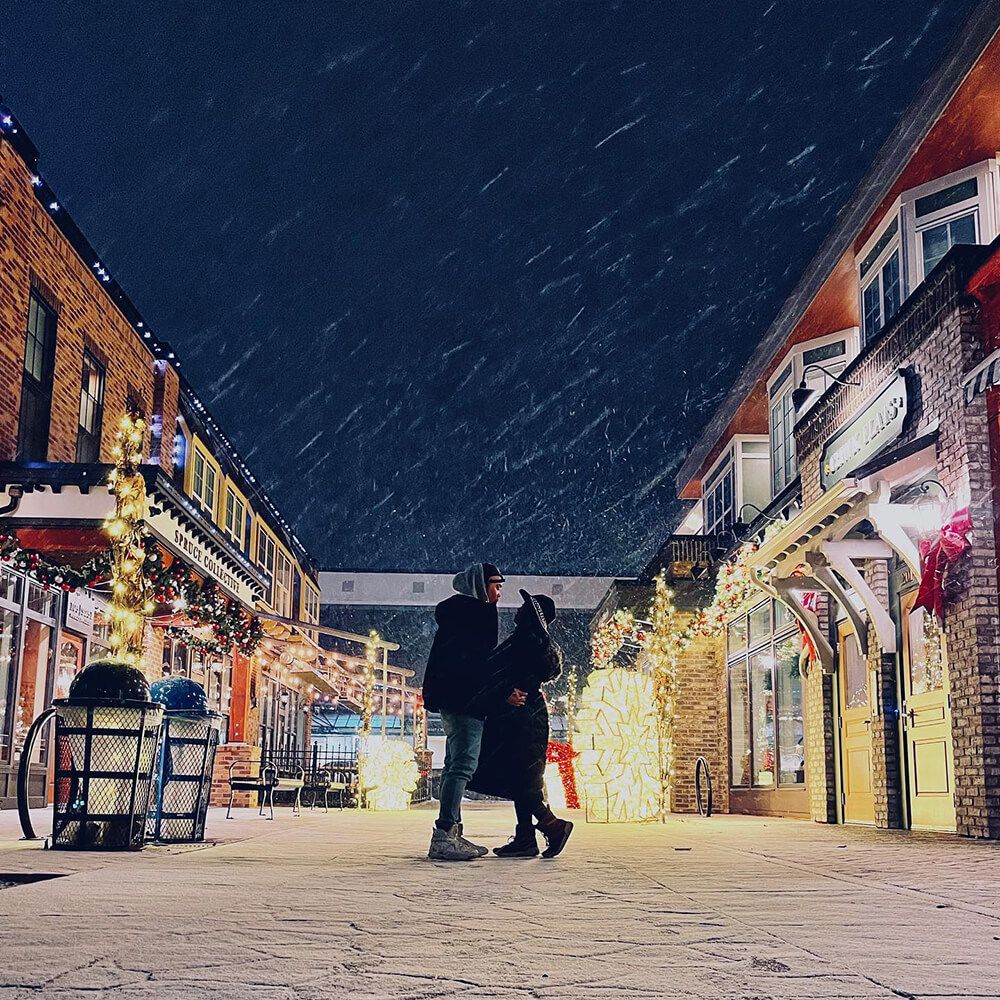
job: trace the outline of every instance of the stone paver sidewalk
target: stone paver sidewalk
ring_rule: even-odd
[[[42,851],[19,844],[10,814],[0,815],[0,873],[73,872],[67,877],[0,890],[0,1000],[42,995],[57,998],[110,997],[299,1000],[351,997],[426,999],[441,997],[486,998],[784,998],[997,997],[1000,993],[1000,847],[954,839],[751,818],[678,819],[658,827],[578,826],[564,856],[554,862],[485,860],[463,865],[433,864],[424,857],[433,814],[421,808],[406,814],[312,813],[295,820],[283,811],[272,824],[249,812],[230,824],[213,811],[208,831],[220,841],[196,848],[155,848],[127,856]],[[504,842],[512,822],[508,807],[469,808],[466,831],[492,847]]]

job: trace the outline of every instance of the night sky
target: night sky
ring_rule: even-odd
[[[880,145],[969,12],[973,0],[827,3],[786,0],[684,4],[663,2],[435,3],[33,3],[5,3],[0,43],[0,90],[42,152],[41,172],[156,332],[178,350],[188,377],[323,567],[441,571],[487,557],[509,572],[628,574],[646,562],[676,517],[673,476],[680,461],[808,261]]]

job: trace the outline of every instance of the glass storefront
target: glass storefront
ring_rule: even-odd
[[[222,743],[228,740],[228,723],[230,710],[232,677],[232,658],[227,655],[210,654],[187,645],[177,638],[164,638],[161,676],[176,676],[190,678],[202,686],[205,691],[209,710],[222,714],[226,718],[222,735]]]
[[[287,687],[274,678],[265,674],[262,678],[262,693],[260,713],[260,744],[265,754],[291,754],[305,747],[306,728],[306,703],[299,692]]]
[[[786,607],[779,602],[767,600],[730,622],[727,627],[727,646],[730,723],[730,779],[732,788],[760,789],[799,788],[805,784],[803,694],[799,663],[801,644],[798,628]]]

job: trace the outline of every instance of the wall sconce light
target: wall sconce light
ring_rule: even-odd
[[[792,401],[794,410],[797,414],[816,390],[809,388],[806,382],[805,375],[810,369],[818,369],[835,382],[845,385],[860,386],[860,382],[844,380],[822,365],[815,363],[810,363],[803,368],[802,377],[799,386],[792,392]]]

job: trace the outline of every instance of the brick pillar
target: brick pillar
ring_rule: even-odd
[[[876,826],[883,829],[898,829],[903,827],[903,774],[899,728],[899,712],[897,690],[897,655],[882,653],[874,626],[869,623],[867,665],[873,710],[873,720],[871,726],[872,756],[872,774],[875,820]],[[872,559],[865,562],[864,577],[881,604],[888,608],[889,594],[888,562],[882,559]]]
[[[695,768],[698,756],[704,756],[709,763],[713,784],[714,810],[720,812],[728,811],[729,774],[728,770],[729,742],[723,637],[696,638],[680,656],[677,665],[677,687],[674,732],[675,739],[674,778],[670,807],[672,812],[685,813],[696,812]]]
[[[234,761],[247,761],[248,764],[237,767],[233,773],[257,777],[259,773],[261,751],[259,747],[236,743],[227,743],[218,747],[215,758],[210,799],[210,806],[227,806],[229,798],[229,770]],[[237,792],[234,801],[234,807],[246,808],[257,805],[251,792]]]

